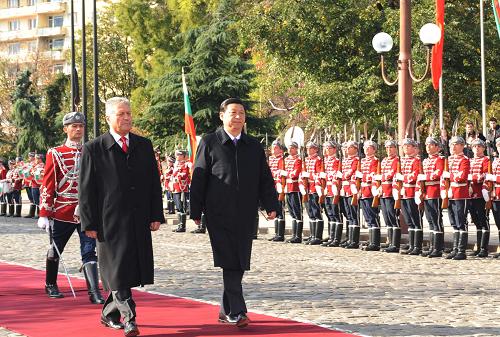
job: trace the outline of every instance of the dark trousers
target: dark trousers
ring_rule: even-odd
[[[172,200],[173,202],[173,193],[171,191],[165,190],[165,195],[167,200]]]
[[[109,318],[116,322],[120,321],[120,317],[122,317],[124,323],[131,321],[135,321],[136,315],[136,305],[132,297],[132,293],[130,288],[126,289],[114,290],[110,292],[103,306],[102,312],[102,316]]]
[[[391,197],[387,197],[389,198],[381,198],[380,201],[382,213],[384,220],[385,223],[387,227],[399,227],[399,221],[397,221],[396,212],[395,208],[394,210],[395,200]]]
[[[284,205],[282,201],[278,201],[278,207],[276,211],[276,217],[279,219],[284,219]],[[279,197],[279,193],[277,193],[276,196],[277,200]]]
[[[7,194],[7,203],[12,205],[15,204],[20,205],[21,203],[21,191],[19,190],[15,190]]]
[[[500,231],[500,200],[496,201],[494,201],[493,204],[492,210],[493,212],[494,220],[498,230]]]
[[[32,188],[31,191],[33,199],[32,203],[39,207],[40,195],[40,190],[37,186],[36,188]]]
[[[424,201],[425,207],[424,206],[425,211],[425,215],[427,220],[429,224],[429,228],[431,231],[442,232],[444,231],[443,220],[442,218],[441,199],[429,199]]]
[[[472,221],[475,225],[478,230],[490,230],[487,214],[485,208],[486,201],[482,198],[477,198],[475,199],[471,199],[467,201],[467,211],[470,213]]]
[[[246,313],[247,309],[243,295],[242,284],[242,280],[244,272],[243,270],[230,270],[223,268],[223,280],[224,288],[222,297],[220,311],[227,315],[237,315],[241,313]]]
[[[78,232],[80,240],[80,250],[83,264],[93,261],[97,261],[96,250],[96,240],[86,236],[84,232],[82,232],[80,224],[77,224],[55,220],[53,226],[51,233],[51,238],[53,242],[57,247],[60,253],[62,254],[67,243],[75,230]],[[53,247],[49,248],[47,257],[50,259],[57,259],[58,257],[57,253]]]
[[[378,215],[379,211],[378,208],[376,208],[372,207],[373,198],[364,198],[359,200],[361,208],[362,208],[365,220],[367,223],[369,228],[376,228],[380,227],[378,219]]]
[[[359,226],[358,218],[358,214],[359,210],[358,206],[353,206],[352,203],[352,196],[350,197],[344,197],[342,198],[344,203],[344,208],[349,225],[355,226]]]
[[[307,210],[310,220],[321,220],[322,218],[321,213],[321,209],[319,203],[319,198],[317,193],[312,193],[314,194],[309,194],[309,200],[307,203]]]
[[[452,226],[455,230],[467,231],[466,212],[466,206],[467,202],[464,198],[459,200],[449,200],[449,204],[448,211],[449,219]]]
[[[0,196],[0,204],[6,204],[7,202],[7,193],[2,193]]]
[[[401,207],[405,222],[407,223],[409,228],[416,229],[422,229],[421,227],[420,216],[421,216],[419,212],[418,207],[414,199],[410,198],[411,199],[402,199],[401,202]]]
[[[341,221],[340,208],[338,204],[337,205],[333,204],[333,197],[326,197],[325,200],[325,212],[327,216],[329,222],[335,222],[340,223]]]
[[[183,192],[179,193],[173,193],[173,199],[175,204],[176,210],[180,213],[186,213],[187,206],[186,208],[187,202],[187,192]],[[184,196],[184,201],[183,199]]]
[[[292,193],[287,193],[286,196],[287,204],[289,212],[292,218],[298,220],[302,220],[302,214],[301,197],[300,192],[290,192]]]
[[[29,200],[32,205],[33,203],[32,188],[30,187],[26,187],[25,189]]]

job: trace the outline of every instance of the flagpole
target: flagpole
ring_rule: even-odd
[[[481,89],[482,111],[482,125],[483,135],[487,135],[486,114],[486,89],[485,66],[485,57],[484,34],[484,0],[480,0],[480,21],[481,43]]]
[[[444,128],[444,120],[443,101],[443,93],[442,74],[439,80],[439,126],[440,130]]]

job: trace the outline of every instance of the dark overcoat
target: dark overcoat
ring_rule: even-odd
[[[83,231],[97,231],[97,242],[98,258],[103,286],[108,290],[125,289],[152,283],[154,278],[152,241],[149,223],[157,221],[164,223],[160,179],[152,145],[148,139],[129,133],[129,153],[125,153],[109,132],[84,145],[81,162],[79,192],[79,210]]]
[[[217,267],[240,270],[250,270],[251,253],[255,219],[257,214],[259,202],[268,212],[278,210],[278,202],[274,182],[263,150],[259,142],[243,133],[236,147],[224,129],[220,128],[214,132],[203,137],[198,145],[190,192],[190,218],[200,220],[202,211],[206,215],[207,225],[213,252],[214,264]]]

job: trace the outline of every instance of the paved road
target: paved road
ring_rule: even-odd
[[[245,274],[244,287],[249,310],[292,319],[306,321],[369,336],[500,336],[500,291],[500,259],[471,259],[464,261],[453,261],[342,249],[268,242],[265,238],[270,235],[262,235],[255,241],[251,271]],[[221,272],[213,266],[210,248],[207,235],[181,234],[170,232],[171,226],[165,225],[154,236],[156,284],[146,289],[160,292],[217,303],[221,293]],[[0,218],[0,259],[24,264],[39,269],[44,269],[44,258],[48,243],[46,234],[37,229],[33,220]],[[70,241],[64,255],[70,274],[79,274],[78,240],[75,234]],[[0,328],[0,337],[21,336]],[[189,230],[194,228],[194,223],[188,223]]]

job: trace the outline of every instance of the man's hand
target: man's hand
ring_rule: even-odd
[[[276,217],[276,211],[270,211],[272,212],[267,212],[267,220],[274,220]]]
[[[201,219],[197,219],[193,220],[198,227],[201,223]]]
[[[150,225],[150,230],[153,231],[157,231],[160,227],[160,222],[156,221],[158,222],[152,222]]]
[[[49,232],[50,224],[49,219],[46,217],[40,217],[37,222],[37,226],[41,229],[47,231],[45,232]]]
[[[85,231],[85,235],[90,238],[96,239],[97,237],[97,231]]]

